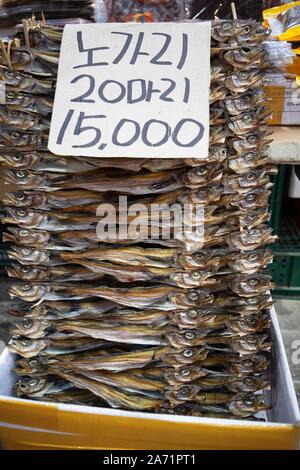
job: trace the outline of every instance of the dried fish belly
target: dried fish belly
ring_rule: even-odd
[[[0,107],[0,158],[1,180],[18,185],[19,191],[4,194],[2,211],[6,229],[3,239],[8,245],[10,264],[6,269],[10,278],[9,295],[17,302],[9,313],[12,317],[10,350],[19,355],[14,371],[18,378],[15,389],[15,395],[35,400],[101,406],[141,411],[234,419],[262,419],[257,413],[269,409],[270,370],[272,363],[269,307],[273,304],[269,291],[274,285],[264,270],[273,258],[268,247],[276,238],[267,224],[269,220],[268,202],[272,185],[270,178],[277,170],[268,160],[268,146],[271,140],[267,125],[269,111],[264,85],[269,62],[264,42],[270,32],[253,20],[219,20],[212,23],[210,111],[210,144],[208,158],[164,159],[97,158],[52,155],[47,149],[61,39],[64,30],[41,23],[24,21],[17,29],[12,44],[4,43],[0,53],[0,79],[5,85],[6,104]],[[127,205],[142,205],[150,214],[139,217],[144,231],[139,238],[128,232],[108,238],[96,233],[98,205],[112,203],[118,217],[121,213],[118,196],[127,197]],[[178,222],[173,213],[166,221],[162,217],[172,205],[192,207],[186,221],[198,230],[184,233],[180,240],[175,237]],[[118,220],[115,225],[118,229],[126,227],[135,217],[129,216],[126,223]]]

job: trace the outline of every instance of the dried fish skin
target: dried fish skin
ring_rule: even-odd
[[[31,358],[43,354],[53,356],[61,355],[70,353],[95,349],[108,344],[108,343],[90,338],[62,339],[63,340],[41,339],[34,339],[18,337],[16,338],[12,338],[8,345],[9,351],[16,353],[25,358]]]
[[[53,368],[53,371],[58,375],[70,381],[78,387],[83,388],[88,390],[108,403],[113,408],[121,408],[137,410],[153,410],[160,406],[163,402],[163,399],[141,397],[140,395],[128,394],[119,391],[115,388],[96,381],[91,379],[88,379],[78,374],[70,373],[67,369],[61,368]]]
[[[39,319],[43,319],[49,315],[52,320],[76,318],[82,318],[89,315],[94,316],[101,315],[115,309],[116,305],[113,302],[97,300],[98,301],[44,301],[41,305],[35,306],[31,306],[27,304],[18,306],[19,310],[9,310],[9,314],[13,316],[26,316],[26,318]]]
[[[82,268],[75,266],[61,265],[59,260],[56,262],[52,257],[47,266],[43,265],[30,265],[26,264],[22,265],[14,264],[6,268],[8,276],[20,279],[30,282],[42,282],[46,281],[55,282],[72,282],[94,280],[102,279],[104,275]]]
[[[46,330],[52,325],[49,321],[41,320],[33,320],[26,317],[20,322],[15,323],[10,330],[10,335],[23,336],[27,338],[36,339],[44,338]]]
[[[232,393],[226,392],[202,392],[200,386],[192,384],[182,386],[179,390],[174,390],[170,389],[165,391],[165,396],[173,406],[181,404],[183,402],[190,401],[201,404],[214,405],[226,403],[234,396]]]

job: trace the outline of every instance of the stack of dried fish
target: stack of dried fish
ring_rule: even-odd
[[[212,26],[212,64],[210,150],[208,160],[105,159],[55,156],[46,150],[62,31],[44,26],[25,29],[17,35],[21,46],[1,47],[1,78],[6,84],[6,105],[1,107],[1,131],[0,136],[2,176],[7,183],[16,183],[21,191],[4,195],[5,221],[8,227],[4,240],[10,243],[8,254],[13,263],[8,269],[8,275],[16,279],[9,289],[11,297],[18,300],[12,313],[15,318],[10,349],[20,355],[14,372],[19,376],[16,386],[17,395],[39,400],[84,403],[128,409],[206,416],[255,419],[257,412],[270,407],[264,390],[270,389],[270,320],[266,309],[272,304],[269,294],[273,282],[263,271],[273,257],[266,246],[275,239],[267,225],[270,188],[269,175],[275,171],[267,159],[268,134],[266,126],[268,115],[263,88],[263,67],[268,66],[262,42],[269,32],[253,21],[218,21]],[[118,195],[128,195],[128,203],[160,204],[204,204],[204,211],[197,237],[187,235],[182,240],[157,238],[101,240],[96,233],[96,208],[101,202],[118,203]],[[158,218],[158,232],[163,230],[163,222]]]

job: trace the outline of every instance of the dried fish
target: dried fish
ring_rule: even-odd
[[[270,244],[274,242],[278,237],[272,235],[272,229],[267,226],[262,225],[262,226],[257,228],[248,230],[248,229],[243,230],[243,232],[232,232],[228,237],[227,241],[228,245],[234,249],[242,250],[243,251],[254,250],[261,247],[261,246]]]

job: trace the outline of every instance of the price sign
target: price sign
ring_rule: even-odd
[[[150,23],[146,24],[126,23],[67,25],[64,30],[49,141],[49,150],[58,155],[74,155],[98,157],[126,157],[161,158],[204,157],[208,155],[209,123],[210,49],[210,22],[197,23]]]

